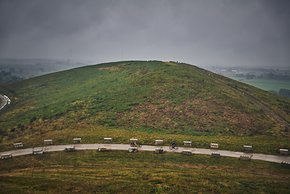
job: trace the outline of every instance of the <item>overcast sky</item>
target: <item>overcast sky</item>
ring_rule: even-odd
[[[98,62],[137,59],[175,60],[200,65],[253,66],[267,66],[290,67],[290,0],[284,0],[24,0],[0,0],[0,58],[12,57],[23,58],[74,59],[91,60]]]

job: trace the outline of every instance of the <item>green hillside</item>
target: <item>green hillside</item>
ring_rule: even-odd
[[[243,136],[247,137],[256,136],[271,138],[270,143],[276,141],[276,137],[281,137],[281,143],[289,141],[290,100],[215,74],[191,65],[181,63],[153,61],[125,61],[119,62],[94,65],[46,75],[23,81],[10,85],[1,86],[0,92],[8,95],[12,101],[11,105],[0,113],[0,124],[2,147],[14,140],[26,138],[26,140],[35,143],[41,139],[33,135],[40,134],[44,137],[59,138],[60,142],[70,138],[72,134],[84,135],[88,138],[96,136],[95,141],[100,137],[100,131],[115,130],[114,135],[121,139],[127,139],[123,136],[115,134],[131,131],[147,134],[176,134],[184,137],[201,136]],[[54,137],[57,133],[59,137]]]

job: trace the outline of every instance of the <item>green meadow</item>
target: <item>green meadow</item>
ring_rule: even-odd
[[[179,193],[177,192],[189,193],[289,193],[290,169],[282,168],[279,164],[257,161],[240,161],[235,158],[210,158],[209,156],[197,155],[187,156],[173,153],[157,154],[150,152],[140,152],[133,154],[123,151],[100,152],[92,151],[79,151],[68,153],[62,152],[52,153],[48,153],[41,156],[27,156],[0,161],[0,189],[6,193],[120,193]]]

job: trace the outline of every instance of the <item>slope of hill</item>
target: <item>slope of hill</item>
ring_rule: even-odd
[[[0,92],[8,95],[13,103],[4,111],[0,113],[0,128],[3,140],[16,138],[25,135],[39,134],[45,131],[64,131],[71,128],[76,128],[80,131],[85,128],[93,130],[96,126],[137,130],[145,132],[164,133],[190,135],[243,135],[288,136],[290,116],[290,100],[255,88],[210,72],[191,65],[181,63],[153,61],[124,61],[83,67],[42,76],[1,87]]]

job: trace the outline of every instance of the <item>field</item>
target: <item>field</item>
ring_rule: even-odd
[[[279,92],[280,89],[289,89],[290,91],[290,81],[279,80],[265,79],[242,79],[235,77],[231,77],[231,78],[256,87],[262,89],[266,91],[274,91]]]
[[[81,151],[72,153],[51,153],[40,156],[28,156],[10,159],[11,160],[0,161],[0,188],[7,193],[75,193],[79,192],[86,193],[176,193],[180,192],[187,193],[195,193],[199,192],[208,193],[288,193],[290,188],[290,169],[281,168],[279,164],[270,163],[258,161],[239,161],[238,159],[224,158],[216,159],[200,155],[186,156],[179,154],[167,153],[160,155],[147,152],[141,152],[134,154],[120,151],[104,152],[102,153],[94,151]]]

